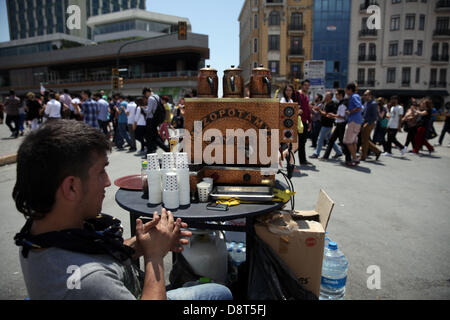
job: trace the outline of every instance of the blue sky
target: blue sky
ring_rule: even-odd
[[[239,65],[239,26],[238,17],[243,4],[245,0],[230,0],[226,1],[206,0],[147,0],[147,10],[161,13],[189,18],[192,25],[192,32],[209,35],[210,60],[206,62],[219,71],[219,78],[223,74],[223,70],[227,69],[232,65]],[[0,42],[9,41],[9,36],[6,7],[6,0],[0,0]]]

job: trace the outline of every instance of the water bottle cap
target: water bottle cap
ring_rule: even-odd
[[[237,251],[239,253],[243,252],[242,251],[241,248],[238,248]]]
[[[331,241],[328,243],[328,248],[331,250],[337,250],[338,248],[337,244],[335,242]]]

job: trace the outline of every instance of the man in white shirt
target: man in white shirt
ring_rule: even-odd
[[[390,114],[388,116],[389,120],[387,128],[388,132],[388,139],[384,147],[384,151],[383,156],[392,156],[392,142],[401,150],[401,155],[404,156],[407,151],[407,148],[399,142],[396,138],[397,133],[401,131],[401,127],[402,117],[404,113],[403,107],[398,104],[398,96],[392,96],[390,103],[390,111],[389,109]]]
[[[127,99],[128,103],[126,111],[127,116],[127,120],[128,132],[132,143],[131,147],[129,151],[132,152],[136,151],[136,141],[134,128],[135,117],[137,106],[134,100],[130,95]]]
[[[48,116],[49,120],[52,119],[61,119],[61,103],[58,101],[56,101],[56,93],[52,91],[49,95],[50,99],[47,104],[45,108],[45,114]]]

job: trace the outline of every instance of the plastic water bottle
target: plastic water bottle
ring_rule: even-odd
[[[344,298],[348,266],[348,261],[342,252],[338,248],[337,243],[330,241],[327,248],[325,250],[322,271],[320,294],[319,300],[340,300]]]
[[[326,232],[325,235],[324,248],[327,249],[328,247],[328,245],[331,240],[328,235],[328,232]]]

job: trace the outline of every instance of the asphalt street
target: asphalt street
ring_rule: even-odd
[[[311,158],[314,167],[300,167],[293,180],[296,191],[296,210],[314,210],[320,188],[324,189],[336,203],[327,230],[331,239],[337,242],[349,261],[346,299],[450,299],[450,209],[450,147],[450,138],[447,134],[442,147],[436,147],[436,152],[431,155],[426,152],[421,155],[408,154],[403,158],[396,149],[392,158],[383,157],[377,162],[372,160],[362,163],[358,168],[349,168],[334,160],[323,162]],[[0,166],[0,212],[2,216],[0,227],[0,285],[0,299],[23,300],[27,294],[20,267],[18,248],[14,245],[13,238],[26,220],[15,208],[11,195],[15,180],[16,165]],[[119,177],[140,172],[140,158],[131,153],[114,151],[109,157],[110,165],[107,170],[112,182]],[[122,221],[126,236],[130,235],[129,215],[116,204],[114,197],[118,189],[113,183],[107,191],[102,211],[115,216]],[[0,125],[0,156],[15,152],[21,140],[8,140],[9,133],[5,125]],[[380,289],[369,289],[367,283],[375,268],[380,271]],[[170,254],[165,262],[166,280],[169,273],[171,261]],[[313,151],[308,140],[306,154],[311,155]],[[401,142],[405,141],[405,132],[398,136]],[[435,127],[440,134],[442,126],[439,122]],[[436,138],[430,143],[437,143]]]

